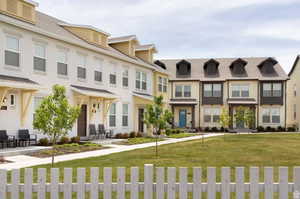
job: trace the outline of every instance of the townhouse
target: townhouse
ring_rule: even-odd
[[[133,131],[146,132],[146,128],[143,119],[144,110],[147,104],[151,103],[154,95],[162,94],[166,96],[168,77],[166,70],[153,63],[153,54],[157,52],[155,45],[141,45],[135,35],[120,37],[110,37],[110,34],[91,26],[85,25],[71,24],[49,16],[36,10],[38,4],[29,0],[0,0],[0,7],[0,64],[0,129],[5,129],[10,134],[15,134],[18,129],[29,129],[34,132],[32,124],[35,111],[45,96],[49,95],[54,84],[65,85],[69,102],[74,105],[80,105],[82,110],[78,120],[68,136],[89,136],[88,124],[104,124],[106,128],[113,129],[115,134]]]
[[[255,114],[255,127],[261,126],[266,127],[286,127],[286,84],[288,77],[275,59],[266,57],[257,57],[255,58],[227,58],[205,59],[183,59],[160,60],[156,63],[167,68],[170,74],[169,79],[169,97],[170,99],[169,104],[174,116],[174,126],[185,128],[196,128],[215,127],[220,128],[219,120],[222,109],[227,109],[232,120],[230,126],[230,130],[250,128],[242,121],[236,121],[234,116],[238,107],[242,106],[253,110]]]

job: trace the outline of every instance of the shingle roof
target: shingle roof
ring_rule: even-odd
[[[155,45],[153,44],[148,44],[146,45],[140,45],[136,46],[135,50],[138,51],[148,50],[152,48],[156,49],[155,48]]]
[[[12,76],[4,75],[0,74],[0,80],[9,81],[18,82],[22,83],[33,84],[38,85],[38,83],[31,80],[27,78]]]
[[[274,67],[276,74],[272,75],[268,75],[262,74],[259,69],[258,65],[269,57],[247,57],[241,58],[247,62],[245,69],[248,76],[242,77],[233,76],[231,72],[230,67],[231,63],[239,58],[214,58],[219,64],[218,69],[220,74],[216,76],[209,76],[205,75],[204,70],[204,64],[211,58],[189,59],[183,59],[185,60],[191,63],[191,76],[188,78],[176,78],[176,63],[180,62],[182,59],[161,59],[160,61],[164,63],[169,71],[171,80],[185,80],[189,79],[193,80],[210,81],[224,81],[230,79],[234,80],[235,79],[247,79],[270,80],[287,80],[288,76],[279,64],[279,63],[275,64]]]
[[[136,35],[127,35],[129,36],[114,37],[112,37],[108,39],[108,43],[111,43],[109,44],[115,43],[124,42],[132,40],[137,40],[137,39]]]
[[[98,89],[94,88],[86,87],[74,85],[71,85],[71,87],[78,88],[76,89],[91,91],[98,92],[102,93],[113,94],[112,92],[102,89]]]

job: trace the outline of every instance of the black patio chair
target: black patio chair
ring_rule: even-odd
[[[32,141],[36,144],[37,144],[37,135],[35,134],[30,134],[28,129],[19,129],[18,132],[18,141],[19,146],[30,146]]]
[[[3,149],[5,144],[6,144],[6,147],[10,147],[11,146],[16,147],[16,143],[15,136],[9,135],[7,135],[7,131],[5,130],[0,130],[0,142]]]
[[[89,127],[89,139],[95,139],[99,137],[98,133],[97,133],[95,124],[90,124]]]
[[[112,130],[108,130],[104,128],[106,127],[102,124],[100,124],[98,125],[98,129],[100,137],[101,138],[103,139],[108,138],[112,138],[113,131]]]

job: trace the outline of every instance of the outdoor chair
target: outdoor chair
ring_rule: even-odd
[[[16,145],[16,143],[15,136],[7,135],[7,131],[5,130],[0,130],[0,142],[2,146],[3,149],[5,144],[6,144],[6,147],[10,147],[11,146],[15,147]]]
[[[37,143],[37,135],[35,134],[30,134],[28,129],[21,129],[19,130],[18,131],[18,141],[19,146],[30,146],[32,140],[36,145]]]
[[[98,133],[97,133],[95,124],[90,124],[89,127],[89,139],[95,139],[99,137]]]
[[[103,124],[99,124],[98,127],[99,134],[101,139],[110,138],[112,137],[112,130],[106,130]]]

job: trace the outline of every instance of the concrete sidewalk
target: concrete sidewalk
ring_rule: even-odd
[[[55,162],[60,162],[78,159],[108,155],[110,154],[122,152],[151,147],[155,146],[155,142],[150,143],[141,144],[133,145],[107,145],[105,146],[110,146],[111,148],[101,150],[78,153],[69,154],[57,156],[55,158]],[[29,167],[46,164],[50,164],[51,162],[51,157],[45,158],[41,158],[33,157],[25,155],[16,155],[18,156],[7,157],[6,160],[11,161],[13,161],[11,163],[1,164],[0,165],[0,169],[4,169],[8,170],[24,168],[25,167]],[[213,134],[209,134],[189,137],[177,139],[169,139],[164,141],[160,141],[157,145],[162,145],[175,143],[194,140],[200,139],[204,137],[205,138],[219,136],[224,134],[218,133],[219,134],[211,133]]]

